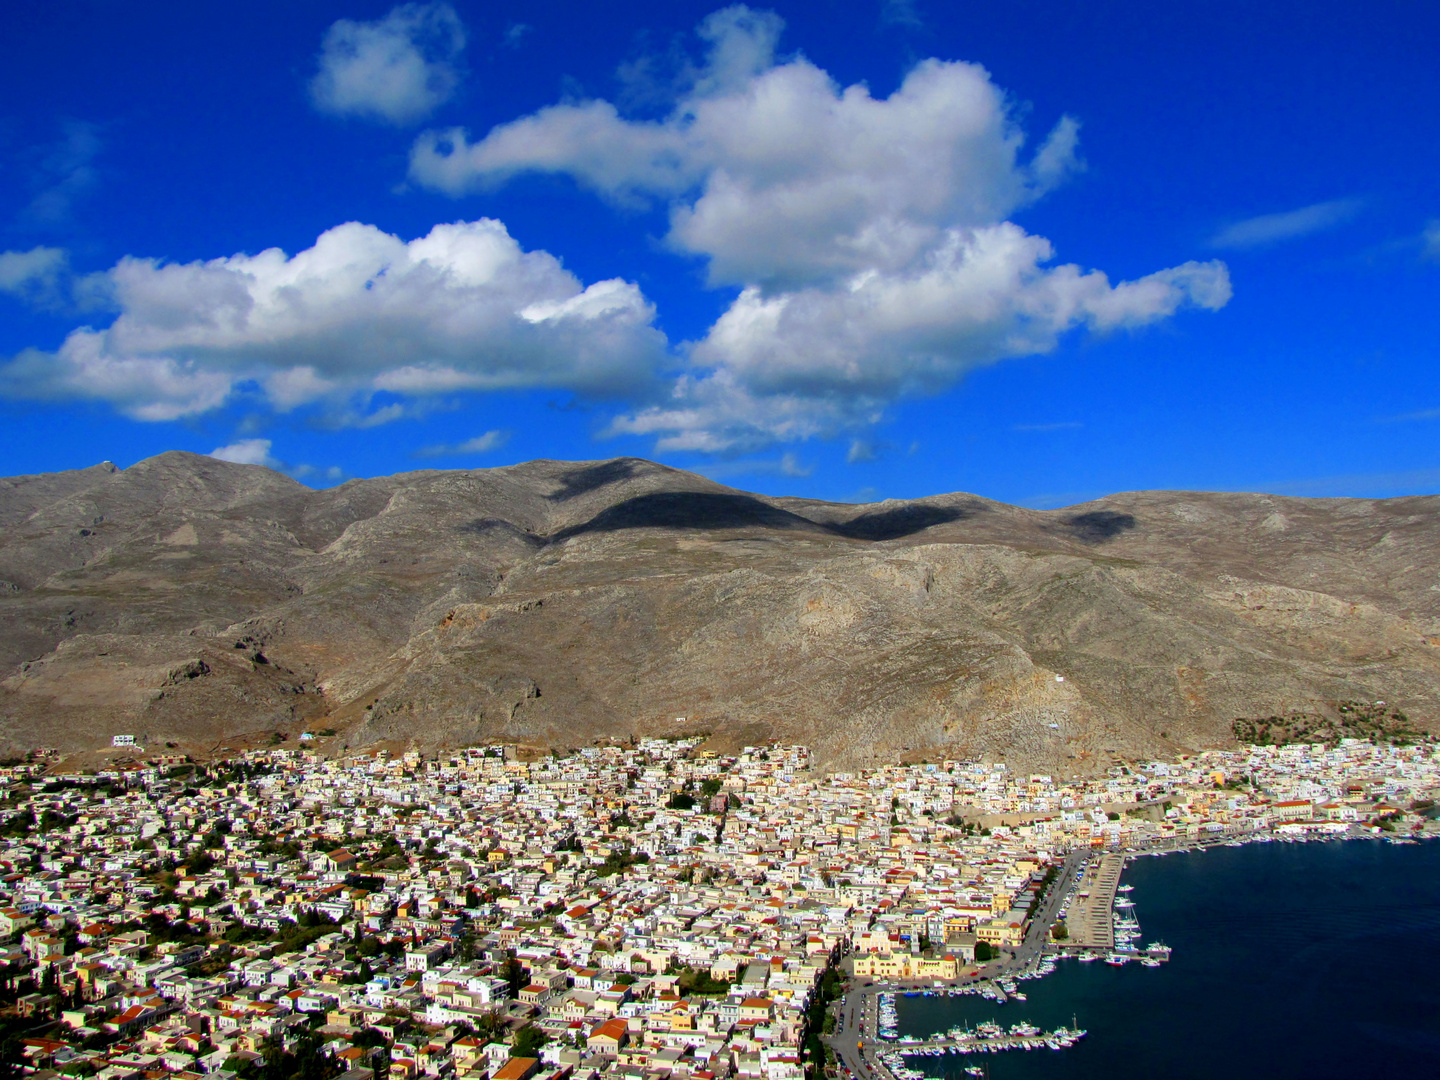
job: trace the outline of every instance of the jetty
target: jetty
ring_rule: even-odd
[[[1077,1025],[1046,1031],[1030,1024],[1021,1023],[1005,1028],[995,1022],[984,1022],[971,1029],[957,1030],[923,1039],[908,1036],[879,1049],[878,1059],[890,1076],[900,1080],[922,1080],[925,1073],[908,1065],[907,1058],[996,1053],[1011,1051],[1061,1050],[1072,1046],[1088,1033]]]
[[[1125,861],[1124,854],[1104,854],[1097,863],[1092,863],[1066,918],[1067,945],[1073,948],[1096,949],[1110,951],[1115,948],[1115,939],[1113,909]]]

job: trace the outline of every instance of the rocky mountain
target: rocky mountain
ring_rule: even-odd
[[[775,738],[806,740],[832,765],[984,754],[1032,767],[1093,768],[1112,754],[1162,756],[1231,742],[1234,719],[1300,712],[1332,715],[1341,701],[1389,700],[1425,730],[1440,730],[1440,497],[1364,500],[1170,492],[1125,493],[1063,510],[1033,511],[961,493],[859,506],[749,494],[648,461],[536,462],[489,470],[412,472],[313,491],[273,471],[173,451],[120,470],[108,463],[78,471],[0,480],[0,745],[84,750],[129,733],[198,753],[334,728],[326,746],[462,744],[487,739],[566,748],[616,736],[709,733],[719,746]]]

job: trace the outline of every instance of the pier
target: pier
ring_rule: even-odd
[[[1061,1049],[1072,1045],[1087,1033],[1081,1028],[1061,1028],[1049,1032],[1032,1027],[1023,1032],[999,1030],[997,1026],[996,1033],[987,1034],[981,1033],[963,1037],[935,1038],[907,1042],[903,1041],[887,1044],[880,1050],[882,1057],[890,1055],[909,1056],[938,1056],[948,1054],[992,1053],[1013,1050]]]
[[[1115,947],[1113,912],[1115,899],[1125,861],[1124,854],[1106,854],[1096,863],[1091,863],[1092,869],[1086,878],[1083,891],[1088,891],[1089,896],[1082,898],[1077,895],[1066,918],[1067,944],[1072,947],[1111,950]]]

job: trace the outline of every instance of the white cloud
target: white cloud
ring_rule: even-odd
[[[523,252],[498,221],[457,222],[410,242],[355,222],[335,227],[294,257],[277,250],[184,264],[125,258],[104,277],[121,314],[107,329],[76,329],[54,355],[31,350],[0,369],[0,394],[103,399],[141,419],[172,419],[216,408],[238,391],[261,396],[278,412],[321,402],[332,426],[368,426],[422,414],[441,394],[547,386],[627,403],[606,431],[654,438],[658,449],[736,455],[772,444],[844,434],[858,439],[900,399],[944,392],[977,366],[1053,349],[1072,329],[1106,332],[1144,327],[1189,306],[1214,311],[1231,297],[1225,264],[1190,262],[1124,282],[1053,259],[1051,243],[1006,220],[1080,168],[1077,121],[1063,117],[1031,153],[1012,101],[978,65],[932,59],[917,63],[890,95],[876,98],[863,84],[843,88],[803,56],[775,59],[783,23],[776,14],[736,6],[712,14],[698,28],[706,59],[678,63],[680,93],[660,120],[632,120],[606,100],[558,104],[496,127],[475,143],[462,130],[426,133],[412,147],[411,178],[456,195],[528,172],[563,173],[617,202],[661,200],[668,206],[670,249],[706,258],[711,283],[740,285],[737,298],[702,338],[671,352],[639,287],[617,279],[584,285],[545,252]],[[403,32],[382,50],[372,35],[448,9],[406,6],[375,24],[336,23],[339,59],[400,55],[415,42]],[[656,378],[667,363],[681,370],[666,388]]]
[[[1219,231],[1210,241],[1210,246],[1219,249],[1243,249],[1263,246],[1307,235],[1334,227],[1352,218],[1363,205],[1362,200],[1351,198],[1324,202],[1285,212],[1263,215],[1236,222]]]
[[[499,448],[509,440],[509,433],[501,430],[489,430],[480,435],[459,444],[456,448],[457,452],[467,454],[483,454]]]
[[[299,481],[317,477],[333,482],[338,482],[344,478],[344,471],[338,466],[321,467],[305,463],[290,465],[272,454],[272,440],[263,438],[241,438],[227,445],[215,448],[208,456],[223,461],[240,464],[257,465],[286,473]]]
[[[1402,423],[1440,419],[1440,409],[1431,408],[1397,415],[1376,418],[1376,422],[1383,423]]]
[[[0,369],[0,392],[12,397],[85,398],[108,401],[128,415],[143,420],[170,420],[218,408],[240,385],[250,386],[280,412],[324,400],[335,423],[368,426],[414,413],[413,402],[393,402],[373,412],[363,404],[381,389],[412,400],[450,391],[555,387],[601,397],[643,394],[665,352],[665,338],[652,325],[654,311],[635,285],[614,279],[584,286],[547,252],[524,252],[499,221],[484,219],[443,225],[408,243],[371,226],[351,222],[326,231],[312,247],[291,257],[276,249],[178,265],[128,256],[107,273],[120,314],[107,329],[78,328],[53,355],[30,349]]]
[[[425,133],[412,149],[411,178],[452,194],[491,187],[525,171],[566,173],[610,198],[625,200],[654,195],[671,200],[670,246],[706,257],[712,283],[762,284],[766,289],[830,282],[867,269],[899,269],[924,256],[950,228],[990,224],[1043,194],[1075,167],[1078,124],[1065,117],[1029,163],[1020,159],[1024,139],[1007,98],[979,65],[926,59],[915,67],[889,97],[876,99],[863,84],[842,88],[803,56],[775,65],[774,52],[782,24],[777,16],[736,6],[711,15],[699,29],[709,48],[707,62],[690,75],[690,87],[663,121],[629,121],[605,100],[556,105],[501,126],[473,144],[462,129]]]
[[[96,125],[80,121],[70,121],[63,124],[63,136],[43,152],[36,163],[32,182],[39,189],[22,214],[22,219],[32,226],[48,227],[70,220],[75,201],[93,188],[98,177],[94,162],[102,146]]]
[[[717,480],[748,475],[773,475],[791,478],[807,478],[815,472],[815,465],[804,463],[795,452],[785,452],[775,459],[741,459],[697,467],[692,470],[711,479]]]
[[[916,0],[881,0],[881,22],[885,24],[905,27],[911,29],[917,29],[924,25],[919,15]]]
[[[194,363],[167,357],[141,357],[109,354],[104,348],[104,335],[85,328],[72,332],[55,355],[29,348],[0,368],[0,396],[36,400],[83,399],[105,401],[135,420],[169,421],[219,408],[228,398],[235,379],[223,372],[208,370]]]
[[[739,284],[741,293],[703,339],[686,347],[689,366],[666,399],[617,417],[608,431],[654,437],[660,450],[731,453],[865,427],[902,397],[942,392],[975,367],[1008,357],[1047,351],[1072,327],[1103,331],[1144,326],[1188,306],[1217,309],[1231,296],[1223,263],[1191,263],[1113,285],[1102,272],[1051,265],[1051,244],[1005,220],[1080,169],[1077,120],[1063,117],[1028,159],[1013,103],[979,65],[930,59],[915,65],[892,94],[876,98],[863,84],[843,88],[803,56],[775,61],[782,21],[775,15],[734,6],[709,16],[698,30],[708,49],[706,63],[691,68],[672,111],[661,120],[630,120],[606,100],[562,103],[496,127],[475,143],[460,129],[423,134],[412,149],[411,178],[452,194],[491,187],[524,172],[562,173],[620,203],[657,197],[670,205],[669,247],[707,258],[711,284]]]
[[[27,251],[0,251],[0,293],[7,293],[34,307],[54,311],[73,311],[86,312],[104,309],[112,305],[108,278],[102,274],[75,275],[72,269],[68,252],[60,248],[38,246]]]
[[[846,462],[850,464],[867,463],[877,460],[878,454],[878,447],[872,440],[856,438],[851,440],[846,456]]]
[[[345,475],[344,470],[339,466],[320,467],[302,463],[288,470],[291,476],[299,480],[304,480],[315,477],[319,477],[331,482],[338,482],[344,479]]]
[[[1228,302],[1231,287],[1223,263],[1192,263],[1112,286],[1105,274],[1068,265],[1046,268],[1051,245],[1008,222],[982,229],[950,232],[946,244],[920,265],[903,273],[863,273],[839,288],[811,288],[769,296],[748,287],[690,353],[698,372],[680,378],[669,401],[615,419],[610,431],[657,437],[659,449],[722,452],[756,447],[767,442],[829,436],[875,422],[897,399],[943,392],[972,369],[1006,358],[1050,351],[1065,331],[1078,326],[1100,331],[1141,326],[1169,316],[1185,305],[1214,310]]]
[[[272,440],[260,438],[247,438],[216,448],[207,456],[223,461],[240,464],[262,465],[274,469],[282,468],[281,463],[271,455]]]
[[[1423,256],[1430,259],[1440,260],[1440,220],[1433,220],[1427,224],[1421,235],[1422,249]]]
[[[1038,423],[1025,423],[1012,425],[1011,430],[1020,433],[1046,433],[1065,430],[1074,430],[1081,429],[1084,425],[1077,421],[1064,421],[1060,422]]]
[[[47,306],[59,301],[61,283],[69,272],[68,254],[62,249],[38,246],[27,251],[0,251],[0,292],[8,293],[29,302]]]
[[[443,444],[426,447],[417,452],[418,456],[429,457],[478,455],[489,453],[502,447],[508,442],[510,435],[508,431],[493,429],[458,444]]]
[[[779,464],[779,473],[784,476],[801,478],[811,476],[814,471],[814,466],[805,464],[800,461],[797,455],[792,452],[782,454]]]
[[[395,7],[383,19],[366,23],[341,18],[326,31],[318,61],[319,69],[310,84],[312,100],[319,110],[338,115],[352,115],[399,125],[419,121],[452,96],[461,79],[460,59],[466,40],[465,29],[454,9],[447,3],[411,3]]]

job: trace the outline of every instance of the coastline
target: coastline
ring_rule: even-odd
[[[840,1016],[862,1018],[860,1045],[833,1036],[825,1039],[841,1063],[839,1075],[850,1080],[925,1080],[927,1073],[911,1067],[911,1059],[994,1054],[1018,1051],[1067,1050],[1090,1033],[1075,1022],[1048,1032],[1024,1022],[1005,1028],[994,1022],[933,1033],[930,1037],[898,1034],[897,998],[982,997],[998,1006],[1028,998],[1017,984],[1055,974],[1061,961],[1092,962],[1102,959],[1113,967],[1136,962],[1155,968],[1171,958],[1171,949],[1158,941],[1143,950],[1127,943],[1124,947],[1097,948],[1057,942],[1037,920],[1027,937],[1042,936],[1044,947],[992,962],[978,972],[949,980],[903,980],[871,982],[848,989],[839,1001]],[[1066,852],[1066,867],[1073,872],[1072,858],[1083,855],[1078,865],[1086,868],[1118,853],[1124,859],[1121,874],[1140,858],[1191,854],[1263,844],[1301,845],[1369,840],[1391,845],[1419,845],[1419,838],[1388,835],[1374,827],[1355,824],[1343,829],[1286,829],[1284,825],[1221,837],[1177,839],[1116,852]],[[1062,910],[1072,902],[1085,878],[1077,872],[1065,873],[1067,888],[1055,891],[1051,901]]]

